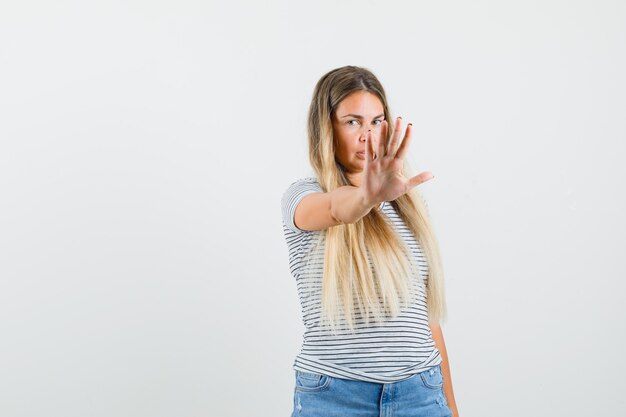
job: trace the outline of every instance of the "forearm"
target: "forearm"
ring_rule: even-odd
[[[440,326],[431,324],[430,327],[434,342],[442,358],[441,368],[444,381],[443,390],[453,417],[458,417],[458,412],[454,396],[451,375],[450,366],[442,330]]]
[[[339,222],[345,224],[354,223],[364,216],[376,205],[375,202],[367,201],[360,188],[355,186],[343,186],[334,190],[330,193],[331,199],[331,216]]]

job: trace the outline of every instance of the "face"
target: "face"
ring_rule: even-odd
[[[363,91],[357,91],[345,97],[339,104],[333,118],[333,133],[336,147],[335,158],[344,168],[348,177],[353,185],[358,185],[361,173],[364,167],[365,149],[365,139],[369,129],[372,133],[372,137],[378,137],[381,133],[381,121],[385,120],[382,102],[376,95]]]

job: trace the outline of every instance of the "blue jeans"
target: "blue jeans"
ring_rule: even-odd
[[[295,371],[294,407],[291,417],[447,417],[452,416],[443,391],[443,377],[440,364],[414,375],[407,379],[392,383],[375,383],[336,378],[321,374]]]

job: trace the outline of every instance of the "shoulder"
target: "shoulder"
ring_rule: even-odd
[[[303,177],[291,182],[284,192],[282,197],[283,201],[287,198],[300,194],[304,192],[321,192],[322,189],[316,177]]]
[[[316,177],[304,177],[296,180],[291,183],[284,192],[281,199],[281,207],[283,220],[288,229],[296,232],[300,232],[302,231],[295,226],[294,219],[295,210],[298,204],[306,195],[317,192],[322,192],[322,189]]]
[[[317,178],[313,176],[309,176],[307,177],[303,177],[295,180],[289,184],[288,189],[291,188],[300,186],[315,185],[321,188],[319,182]]]

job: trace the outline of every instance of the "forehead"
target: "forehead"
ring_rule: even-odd
[[[337,116],[341,117],[346,114],[351,113],[361,115],[365,117],[373,117],[383,112],[383,106],[381,100],[375,95],[366,91],[358,91],[350,94],[343,99],[339,104],[337,108]]]

